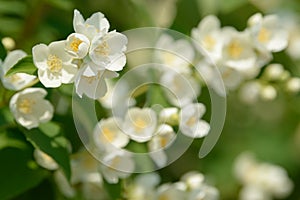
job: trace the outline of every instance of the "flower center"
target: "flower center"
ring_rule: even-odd
[[[231,57],[236,58],[240,57],[241,53],[242,55],[243,49],[244,48],[242,48],[240,43],[238,41],[235,41],[231,42],[228,48],[229,54]]]
[[[82,42],[80,39],[76,38],[74,38],[71,43],[70,46],[70,47],[73,51],[78,52],[79,46]]]
[[[134,122],[135,131],[138,132],[139,132],[147,126],[147,125],[146,121],[140,118],[137,118]]]
[[[47,64],[49,69],[52,73],[56,73],[60,71],[62,68],[62,60],[60,59],[55,55],[49,55],[48,57]]]
[[[161,137],[160,142],[161,147],[165,148],[164,147],[168,144],[168,139],[165,137]]]
[[[32,105],[36,103],[34,101],[27,98],[22,99],[20,102],[19,102],[17,106],[20,113],[21,112],[23,114],[28,114],[32,113]]]
[[[164,52],[166,53],[163,53],[163,58],[165,63],[168,64],[172,64],[174,62],[175,58],[174,54],[168,52]]]
[[[106,128],[106,127],[102,129],[102,132],[105,138],[108,142],[112,142],[114,140],[115,136],[113,132],[108,128]]]
[[[21,80],[21,77],[17,74],[15,74],[9,77],[9,78],[12,83],[16,83],[16,82]]]
[[[270,34],[271,35],[269,31],[267,29],[263,28],[262,28],[259,33],[258,36],[258,38],[259,42],[263,43],[267,42],[270,38]]]
[[[186,125],[190,126],[190,127],[194,125],[197,121],[197,118],[193,116],[189,118],[189,119],[186,123]]]
[[[102,42],[100,45],[99,44],[95,50],[96,53],[101,55],[104,56],[108,56],[110,49],[106,41]]]
[[[204,44],[205,49],[212,50],[216,43],[215,39],[209,35],[205,37],[203,41],[203,46]]]

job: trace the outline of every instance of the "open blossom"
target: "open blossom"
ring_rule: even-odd
[[[157,132],[153,138],[149,141],[148,146],[151,158],[152,158],[155,163],[158,167],[164,167],[167,163],[168,159],[166,153],[164,152],[164,148],[171,144],[175,137],[175,133],[172,127],[168,125],[164,124],[162,124],[157,128]]]
[[[65,44],[65,48],[68,53],[74,57],[79,59],[83,58],[88,54],[90,46],[90,42],[88,38],[85,35],[77,33],[73,33],[68,36],[68,37]]]
[[[36,76],[27,74],[25,73],[18,73],[8,76],[6,76],[6,74],[16,63],[27,55],[24,51],[20,50],[15,50],[8,53],[7,56],[3,62],[2,63],[0,59],[0,77],[4,87],[11,90],[20,90],[30,85],[36,78]]]
[[[112,151],[104,156],[103,161],[103,165],[101,165],[101,173],[108,183],[112,183],[113,184],[118,183],[119,179],[126,178],[131,175],[131,174],[134,170],[135,166],[134,162],[130,155],[127,152],[123,151]]]
[[[31,129],[37,127],[40,123],[44,123],[50,121],[53,115],[53,107],[48,100],[43,99],[47,95],[47,91],[41,88],[28,88],[16,94],[11,98],[10,103],[10,109],[14,116],[17,122],[23,126],[28,129]]]
[[[126,57],[124,53],[126,49],[127,41],[127,37],[124,35],[115,31],[111,31],[103,36],[101,35],[96,36],[92,41],[91,44],[89,55],[92,61],[99,66],[111,71],[118,71],[122,70],[126,63]]]
[[[76,33],[82,34],[89,38],[91,40],[90,41],[97,35],[103,35],[107,33],[108,31],[110,26],[108,21],[101,12],[94,13],[93,15],[86,20],[85,20],[79,11],[75,9],[74,11],[73,26],[74,29]]]
[[[121,119],[117,118],[109,118],[107,119],[103,119],[96,125],[93,136],[94,140],[94,142],[99,149],[102,149],[111,145],[115,146],[116,148],[120,148],[124,147],[128,144],[129,140],[129,137],[123,133],[121,129],[122,123]]]
[[[129,109],[125,117],[124,124],[123,123],[124,132],[133,140],[139,142],[144,142],[149,141],[154,134],[156,129],[157,123],[157,117],[155,112],[150,108],[143,108],[143,109],[136,107],[134,107]]]
[[[96,65],[92,62],[87,62],[89,63],[83,63],[81,67],[76,75],[75,82],[76,92],[81,98],[83,94],[84,94],[90,98],[95,99],[97,99],[104,96],[107,92],[107,88],[105,80],[107,78],[113,78],[118,76],[119,75],[115,72],[103,69],[101,70],[97,70],[98,66]]]
[[[282,25],[282,24],[279,19],[276,15],[268,15],[263,17],[262,14],[258,13],[249,18],[248,23],[250,31],[256,43],[258,48],[263,48],[268,50],[269,51],[273,52],[277,52],[282,50],[286,48],[288,44],[288,33]]]
[[[53,42],[48,45],[43,44],[39,44],[33,47],[32,51],[33,57],[33,61],[35,65],[38,69],[38,76],[42,84],[46,87],[52,88],[59,87],[63,83],[67,84],[68,83],[72,83],[77,72],[77,66],[71,62],[73,58],[65,51],[65,41],[56,41],[58,42]]]
[[[178,40],[174,40],[170,35],[164,34],[162,35],[161,35],[157,42],[156,47],[157,50],[155,55],[158,61],[159,62],[172,69],[173,70],[177,71],[179,73],[184,73],[189,74],[191,73],[191,69],[189,66],[192,61],[193,61],[194,57],[194,50],[191,44],[186,40],[182,39]]]
[[[220,22],[217,17],[210,15],[204,18],[199,24],[197,28],[193,28],[192,33],[191,32],[192,37],[198,44],[195,45],[197,49],[201,52],[204,49],[208,54],[213,61],[217,61],[221,58],[222,54],[222,48],[223,42],[222,31],[220,27]]]
[[[206,110],[205,106],[203,104],[199,103],[192,103],[194,104],[189,104],[182,108],[180,112],[180,129],[183,134],[189,137],[195,138],[199,138],[203,137],[207,135],[210,129],[210,125],[205,121],[200,119],[204,114]]]
[[[180,185],[175,183],[173,184],[164,184],[160,186],[157,190],[157,199],[170,200],[179,200],[186,199],[187,193],[180,187],[176,187]]]

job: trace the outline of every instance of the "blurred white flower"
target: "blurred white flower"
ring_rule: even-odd
[[[163,64],[167,67],[168,67],[177,72],[180,73],[190,74],[192,69],[188,66],[192,63],[194,58],[194,50],[191,44],[186,40],[182,39],[178,40],[174,40],[170,35],[164,34],[162,35],[161,35],[156,44],[156,48],[155,55],[159,63]]]
[[[262,86],[261,90],[260,91],[260,96],[262,100],[269,101],[274,100],[277,96],[277,92],[275,88],[271,85],[265,85],[267,86]]]
[[[204,184],[204,179],[205,179],[204,175],[196,171],[191,171],[185,174],[181,177],[181,181],[185,183],[189,189],[196,189],[201,188]]]
[[[136,107],[134,107],[129,109],[125,117],[123,128],[124,132],[133,140],[137,142],[145,142],[150,140],[154,134],[156,129],[157,123],[157,117],[155,112],[150,108],[143,108],[143,109]]]
[[[39,126],[40,123],[44,123],[50,121],[52,118],[54,109],[49,101],[43,98],[47,95],[47,91],[41,88],[29,88],[17,93],[11,98],[10,103],[10,109],[15,118],[18,123],[28,129],[31,129]]]
[[[164,89],[166,96],[171,104],[177,106],[182,107],[190,103],[195,100],[200,93],[201,89],[201,88],[198,82],[192,76],[184,74],[182,74],[172,71],[171,71],[163,73],[160,79],[160,82],[163,87],[164,85]]]
[[[89,38],[90,42],[95,36],[99,35],[103,35],[107,33],[109,29],[110,26],[108,21],[101,12],[94,13],[93,15],[86,20],[85,20],[79,11],[75,9],[74,12],[73,23],[73,27],[76,33],[82,34]]]
[[[273,81],[277,81],[281,79],[285,70],[284,71],[284,67],[280,64],[279,64],[275,63],[277,64],[272,64],[268,65],[265,69],[264,74],[268,80]]]
[[[6,73],[23,58],[27,56],[27,55],[24,51],[20,50],[15,50],[8,53],[7,56],[3,62],[0,59],[0,77],[4,87],[11,90],[20,90],[30,85],[36,78],[36,76],[27,74],[25,73],[16,73],[12,75],[6,77]]]
[[[127,178],[129,176],[133,173],[135,166],[134,162],[130,155],[124,151],[123,150],[121,151],[113,151],[105,155],[102,161],[103,161],[103,165],[101,165],[101,172],[106,181],[113,184],[118,183],[119,179]]]
[[[39,165],[49,170],[54,170],[58,169],[59,166],[58,165],[54,159],[47,154],[42,151],[38,149],[35,149],[33,154],[36,161]]]
[[[199,43],[195,45],[197,49],[202,53],[203,49],[208,53],[209,58],[208,60],[212,59],[212,61],[217,61],[221,58],[222,54],[223,38],[222,31],[220,27],[220,22],[218,18],[212,15],[209,15],[202,19],[197,28],[193,28],[191,34],[192,38]]]
[[[178,125],[179,121],[179,112],[178,108],[174,107],[167,107],[169,108],[164,108],[160,111],[159,116],[159,122],[164,124],[164,123],[172,125]]]
[[[94,142],[99,149],[101,150],[105,150],[105,148],[110,148],[108,147],[112,145],[117,148],[121,148],[125,147],[128,143],[129,141],[129,137],[122,132],[122,120],[118,118],[116,118],[110,117],[112,118],[104,119],[100,120],[99,122],[96,126],[94,130],[93,136]]]
[[[186,192],[179,187],[178,187],[174,184],[162,184],[157,190],[157,199],[162,200],[181,200],[186,199]]]
[[[164,148],[171,144],[171,143],[174,139],[176,135],[172,127],[168,125],[164,124],[161,124],[157,129],[156,133],[149,142],[148,145],[150,155],[153,160],[158,167],[164,167],[167,163],[168,159],[166,153],[164,152]]]
[[[107,78],[113,78],[118,76],[119,75],[115,72],[110,71],[105,69],[99,70],[97,65],[96,65],[91,61],[87,63],[83,63],[78,72],[75,79],[75,84],[76,92],[81,98],[83,94],[84,94],[90,98],[95,99],[97,99],[104,96],[107,92],[107,88],[105,80]]]
[[[261,13],[256,13],[258,14],[255,14],[249,18],[248,23],[249,29],[253,38],[258,49],[265,49],[272,52],[278,52],[286,48],[288,44],[288,33],[284,28],[277,15],[267,15],[263,17]]]
[[[73,33],[69,35],[66,40],[65,47],[66,51],[72,56],[79,59],[83,58],[88,54],[90,45],[90,41],[89,40],[85,35],[77,33]]]
[[[11,51],[15,48],[16,44],[15,40],[13,38],[9,37],[3,37],[1,41],[6,50]]]
[[[38,76],[41,82],[44,86],[48,88],[52,88],[59,87],[63,83],[65,84],[74,82],[75,75],[77,72],[77,66],[72,63],[72,57],[65,50],[65,41],[58,41],[50,43],[48,47],[44,44],[39,44],[33,47],[32,52],[33,57],[33,61],[35,65],[38,69]]]
[[[262,87],[260,83],[256,81],[249,81],[242,85],[239,91],[239,98],[245,103],[249,104],[253,104],[257,102],[260,98],[261,91],[261,87]]]
[[[243,187],[241,191],[240,190],[239,200],[272,200],[272,198],[269,193],[264,192],[261,188],[254,185],[245,185],[247,186]]]
[[[287,82],[286,85],[286,89],[287,91],[292,93],[296,93],[300,92],[300,78],[298,77],[292,77],[294,78],[290,78]]]
[[[61,170],[56,170],[54,173],[54,179],[57,185],[59,190],[65,197],[70,198],[74,198],[76,194],[76,191],[71,185],[67,179],[64,174]]]
[[[126,57],[124,53],[128,41],[126,36],[122,34],[115,31],[111,31],[103,36],[101,35],[97,36],[92,40],[89,55],[92,61],[97,65],[108,70],[113,71],[118,71],[122,70],[126,63]]]
[[[206,110],[205,106],[203,104],[199,103],[193,103],[185,106],[181,109],[180,114],[180,124],[179,128],[183,134],[189,137],[195,138],[199,138],[203,137],[207,135],[210,129],[210,125],[206,121],[202,120],[201,119],[204,114]]]
[[[215,188],[211,186],[205,185],[204,185],[200,188],[198,188],[193,190],[189,193],[188,200],[219,200],[220,198],[219,191]]]

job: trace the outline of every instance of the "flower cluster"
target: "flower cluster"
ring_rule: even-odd
[[[240,155],[237,159],[235,163],[235,172],[236,176],[243,186],[240,196],[240,200],[250,200],[254,199],[259,200],[270,200],[274,198],[284,198],[288,196],[291,192],[293,188],[293,184],[284,168],[268,163],[259,163],[251,153],[245,153]]]
[[[106,78],[113,78],[119,75],[115,72],[122,70],[126,62],[126,58],[124,52],[126,49],[127,40],[126,36],[115,31],[109,31],[109,23],[102,13],[99,12],[94,14],[89,18],[85,20],[78,10],[74,10],[73,27],[76,32],[69,35],[66,40],[53,42],[48,45],[43,44],[39,44],[33,47],[32,52],[34,64],[38,69],[38,77],[42,84],[47,88],[54,88],[58,87],[62,84],[74,83],[76,89],[76,93],[81,97],[84,94],[91,98],[96,99],[105,95],[107,89],[105,81]]]

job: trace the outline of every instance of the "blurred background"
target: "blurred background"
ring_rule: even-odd
[[[65,39],[73,30],[72,24],[73,12],[75,8],[79,10],[85,18],[89,17],[92,13],[100,11],[110,20],[111,30],[115,29],[120,32],[139,27],[157,26],[173,29],[189,36],[192,28],[197,26],[203,17],[209,14],[217,15],[223,26],[232,26],[239,30],[246,28],[248,18],[256,12],[260,12],[266,14],[275,13],[287,18],[292,17],[294,21],[292,34],[300,32],[300,25],[298,21],[300,17],[300,0],[294,0],[197,0],[84,0],[0,0],[0,37],[13,37],[17,49],[22,49],[31,55],[31,48],[38,43],[49,43],[55,40]],[[294,183],[293,193],[286,199],[293,200],[300,200],[300,95],[291,95],[279,91],[276,99],[269,101],[260,101],[252,105],[245,104],[239,100],[238,93],[233,91],[228,94],[227,103],[227,117],[224,129],[217,144],[209,155],[202,159],[198,159],[198,152],[203,140],[195,140],[189,150],[178,160],[169,166],[159,171],[163,182],[176,181],[187,171],[196,170],[205,174],[208,182],[220,189],[221,199],[228,200],[237,199],[241,186],[234,174],[234,163],[237,156],[241,153],[247,151],[253,152],[259,160],[272,163],[284,167]],[[63,197],[58,195],[52,179],[47,175],[31,184],[31,180],[16,181],[7,174],[4,178],[0,177],[0,190],[5,189],[5,185],[10,182],[17,184],[28,184],[27,188],[13,191],[17,196],[13,198],[17,200],[30,199],[58,199]],[[274,62],[279,62],[295,76],[300,76],[300,55],[292,57],[286,51],[274,54]],[[71,120],[62,125],[66,127],[66,135],[71,140],[74,152],[80,147],[80,143]],[[204,87],[200,99],[205,105],[210,105],[209,94]],[[2,168],[0,163],[0,171],[13,175],[15,166]],[[17,157],[8,157],[0,156],[1,162],[6,162],[10,159],[21,159]],[[56,121],[64,122],[64,117],[56,116]],[[204,118],[209,119],[209,111]]]

